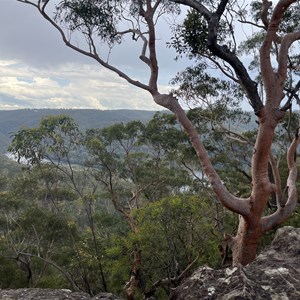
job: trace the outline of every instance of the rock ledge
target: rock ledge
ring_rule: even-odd
[[[217,299],[219,300],[242,299],[287,300],[300,299],[300,228],[295,228],[287,226],[278,230],[270,248],[256,258],[254,262],[245,267],[229,268],[220,270],[216,270],[206,267],[199,268],[194,274],[175,289],[170,297],[173,300]]]
[[[30,288],[25,289],[18,289],[0,290],[0,300],[121,300],[121,299],[112,294],[108,293],[102,293],[96,296],[92,297],[86,293],[78,292],[73,292],[67,289],[48,289]]]

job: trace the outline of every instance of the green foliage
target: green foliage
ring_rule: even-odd
[[[219,249],[224,232],[232,233],[238,221],[210,196],[210,188],[205,179],[192,173],[199,171],[196,155],[173,115],[159,113],[147,125],[137,121],[117,124],[103,129],[91,129],[82,134],[73,119],[63,115],[43,119],[38,127],[22,129],[14,135],[12,149],[21,159],[25,157],[30,168],[24,170],[13,179],[3,175],[1,181],[0,206],[3,212],[0,219],[0,258],[5,265],[0,270],[0,276],[9,268],[15,273],[16,282],[9,277],[0,280],[0,286],[7,287],[37,286],[57,288],[76,287],[91,294],[107,290],[121,295],[130,275],[133,260],[137,250],[141,251],[142,262],[138,271],[140,283],[137,298],[152,290],[157,281],[163,280],[162,287],[155,287],[155,295],[161,299],[167,298],[170,289],[180,283],[174,279],[195,259],[195,263],[186,276],[199,265],[206,264],[218,268],[221,260]],[[205,130],[205,143],[215,164],[228,188],[243,195],[247,193],[249,163],[245,158],[247,151],[252,151],[251,147],[232,140],[222,131],[223,126],[229,128],[249,122],[249,117],[238,110],[230,110],[222,101],[218,101],[208,109],[192,109],[187,114],[198,130]],[[254,132],[241,132],[239,138],[252,142]],[[76,157],[79,164],[75,166],[70,157]],[[244,176],[236,176],[237,169]]]
[[[8,178],[12,177],[16,174],[20,172],[22,167],[18,163],[4,155],[0,153],[0,161],[1,177],[2,175],[1,183],[5,176],[8,180]]]
[[[195,267],[202,264],[207,264],[216,268],[220,263],[220,255],[218,246],[222,239],[221,232],[214,227],[213,222],[215,215],[215,211],[203,194],[202,196],[181,196],[169,197],[148,205],[143,208],[136,211],[136,218],[138,223],[139,229],[138,235],[130,236],[133,241],[137,240],[141,248],[143,262],[141,267],[140,276],[142,280],[143,287],[146,291],[151,289],[153,284],[159,280],[166,279],[169,285],[163,287],[169,291],[176,282],[172,282],[184,269],[196,259],[197,261],[186,276],[192,272]],[[166,298],[166,293],[164,297],[160,294],[161,299]],[[157,291],[161,293],[162,289]]]
[[[116,25],[118,21],[121,7],[118,7],[118,1],[104,1],[92,0],[88,1],[80,0],[65,0],[60,2],[56,8],[57,10],[56,19],[62,23],[68,26],[69,30],[73,31],[78,30],[85,32],[89,31],[97,33],[98,37],[107,42],[112,43],[119,40],[116,39],[117,28],[116,30]]]
[[[29,128],[38,126],[41,119],[47,116],[67,115],[73,118],[79,126],[82,131],[92,128],[103,128],[121,122],[126,123],[135,120],[140,120],[144,123],[148,121],[153,116],[154,112],[150,111],[128,110],[105,110],[107,111],[88,109],[21,109],[23,110],[0,111],[0,149],[1,153],[5,153],[11,142],[11,134],[23,128]]]
[[[205,19],[200,13],[195,10],[189,10],[183,22],[183,24],[179,25],[174,28],[174,35],[171,39],[169,46],[172,46],[180,56],[185,55],[191,59],[195,58],[200,59],[202,55],[212,55],[208,48],[208,27],[207,23]],[[218,41],[224,41],[226,37],[226,33],[227,27],[225,22],[221,21],[220,27],[218,31]]]
[[[173,116],[166,114],[156,114],[148,124],[137,121],[117,124],[103,129],[91,129],[82,134],[77,124],[70,116],[62,115],[44,118],[36,128],[24,128],[14,134],[10,151],[29,165],[28,172],[9,183],[5,176],[1,177],[1,206],[5,212],[1,219],[1,258],[16,261],[18,284],[32,286],[49,284],[57,287],[61,278],[70,286],[94,294],[100,291],[111,290],[120,294],[130,275],[136,275],[139,281],[139,289],[136,293],[140,298],[153,288],[157,282],[168,283],[156,292],[159,297],[164,297],[180,280],[179,275],[193,262],[215,266],[219,264],[219,247],[223,230],[230,231],[236,224],[232,217],[220,210],[219,205],[209,199],[211,188],[197,164],[195,168],[196,155]],[[180,90],[175,92],[176,96],[185,98],[190,104],[199,106],[187,114],[203,137],[203,142],[210,155],[211,160],[229,190],[240,196],[248,195],[251,181],[250,163],[254,132],[242,132],[240,124],[250,121],[237,107],[244,98],[244,93],[240,86],[246,87],[254,108],[258,110],[263,106],[257,93],[256,83],[251,80],[238,57],[254,52],[254,59],[250,64],[251,70],[260,67],[255,61],[264,33],[264,29],[241,45],[238,52],[233,30],[233,15],[241,14],[234,6],[235,2],[217,4],[212,1],[203,1],[209,10],[199,13],[192,9],[188,12],[182,25],[176,27],[170,45],[182,56],[195,60],[195,67],[188,68],[174,78],[173,84],[179,85]],[[108,66],[99,56],[94,37],[99,38],[110,50],[113,45],[122,41],[122,36],[129,32],[135,41],[148,39],[150,55],[140,57],[151,68],[151,94],[155,95],[156,56],[153,49],[155,37],[151,21],[165,13],[178,13],[178,5],[159,0],[158,15],[152,15],[152,1],[104,1],[62,0],[57,4],[54,22],[59,22],[61,26],[57,25],[67,45],[76,48],[64,35],[65,27],[70,37],[79,33],[84,35],[88,48],[77,48],[82,53],[94,58],[103,65]],[[285,32],[291,32],[298,28],[299,5],[294,5],[285,16],[280,29]],[[288,96],[294,96],[290,89],[297,74],[292,65],[298,61],[300,57],[291,53],[289,82],[285,87]],[[261,3],[255,2],[252,6],[253,19],[257,21]],[[221,80],[207,70],[212,68],[219,68],[223,76]],[[271,55],[278,55],[275,38]],[[129,30],[122,31],[126,22],[130,24]],[[141,258],[136,267],[135,262],[140,254]],[[11,285],[10,278],[2,284]],[[127,78],[129,82],[139,86],[135,81]],[[124,74],[113,69],[122,77],[126,79]],[[219,22],[214,28],[213,20]],[[232,132],[237,128],[239,133]]]
[[[226,215],[216,215],[216,211],[204,194],[200,197],[196,196],[178,196],[170,197],[148,204],[142,208],[135,210],[134,215],[138,228],[138,233],[134,233],[129,230],[122,235],[118,234],[112,234],[111,245],[106,251],[108,261],[107,264],[111,272],[110,280],[114,288],[116,293],[121,292],[120,288],[116,289],[119,281],[124,283],[128,279],[130,260],[135,250],[136,245],[138,244],[142,257],[142,263],[139,272],[139,276],[142,291],[146,292],[150,290],[156,281],[166,278],[169,284],[163,285],[164,289],[158,288],[155,295],[163,299],[167,299],[168,291],[178,283],[172,281],[193,261],[198,259],[186,277],[200,264],[207,264],[213,267],[219,266],[221,259],[219,251],[219,246],[222,241],[222,230],[215,226],[214,221],[220,216],[220,223]]]
[[[13,134],[13,138],[11,146],[9,147],[9,151],[18,157],[18,163],[22,157],[30,165],[40,164],[43,159],[51,160],[53,156],[58,159],[64,159],[77,146],[80,141],[80,134],[77,125],[71,117],[63,115],[52,116],[42,119],[39,128],[25,128],[18,131],[17,133]]]
[[[181,270],[200,253],[199,261],[204,261],[212,266],[216,266],[219,262],[219,258],[216,245],[221,239],[220,233],[215,230],[212,220],[216,217],[213,207],[209,204],[209,200],[203,197],[195,196],[183,196],[171,197],[149,204],[136,212],[137,217],[140,228],[138,237],[140,242],[148,253],[149,257],[145,261],[151,260],[152,264],[161,264],[154,267],[157,271],[165,269],[162,267],[169,265],[170,269],[163,275],[172,274],[176,274],[178,266],[175,266],[174,257],[181,262],[180,267]]]
[[[183,143],[187,143],[186,134],[180,130],[179,130],[176,118],[173,114],[166,114],[156,113],[152,119],[148,123],[144,130],[141,138],[144,143],[151,149],[152,148],[157,152],[167,152],[169,155],[173,152],[178,151],[177,147]]]
[[[144,6],[147,5],[146,1],[105,1],[93,0],[89,1],[79,0],[62,0],[56,7],[56,14],[55,18],[56,22],[63,24],[68,28],[70,32],[79,32],[85,36],[87,40],[91,40],[92,36],[96,34],[99,39],[111,46],[115,43],[120,43],[122,39],[122,24],[118,26],[121,21],[128,21],[131,25],[139,18]],[[178,15],[180,12],[178,4],[170,3],[167,1],[160,1],[160,14],[165,13]],[[132,38],[136,39],[134,32]]]
[[[180,167],[176,161],[179,152],[179,146],[187,143],[186,138],[182,131],[174,126],[176,122],[173,116],[168,114],[157,114],[146,126],[139,122],[130,122],[126,124],[119,124],[100,130],[88,130],[86,136],[86,145],[90,154],[90,158],[86,165],[94,167],[94,176],[105,184],[113,184],[114,191],[131,197],[134,186],[141,191],[137,196],[140,205],[147,200],[155,200],[168,194],[172,189],[177,190],[184,186],[189,179],[187,172]]]
[[[178,97],[184,101],[191,107],[199,107],[203,108],[212,106],[216,103],[223,103],[223,106],[231,107],[232,103],[236,108],[246,98],[243,90],[237,80],[230,80],[235,77],[234,71],[211,51],[212,44],[216,43],[221,50],[216,51],[227,52],[231,54],[237,54],[237,44],[234,35],[234,28],[232,12],[226,13],[231,10],[229,8],[220,19],[216,28],[212,28],[213,18],[208,19],[205,12],[203,14],[194,9],[188,11],[182,24],[175,26],[169,46],[174,48],[178,55],[177,59],[183,56],[185,56],[194,61],[193,65],[178,73],[174,77],[170,83],[178,87],[173,93]],[[217,4],[210,1],[205,1],[206,8],[216,12],[221,8]],[[216,69],[221,71],[219,76],[216,76]]]

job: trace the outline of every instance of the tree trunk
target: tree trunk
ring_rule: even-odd
[[[138,288],[139,284],[139,272],[141,265],[141,251],[139,246],[137,243],[136,247],[138,248],[134,250],[134,258],[132,264],[131,272],[131,276],[125,288],[127,299],[128,300],[134,300],[134,293],[137,288]]]
[[[142,257],[142,253],[140,245],[141,244],[137,241],[134,246],[133,254],[133,258],[131,268],[131,273],[129,281],[126,283],[125,287],[125,291],[127,299],[128,300],[134,300],[134,293],[141,283],[140,282],[140,276],[139,276],[141,265]],[[136,235],[138,234],[138,227],[134,218],[131,214],[132,213],[128,213],[125,215],[130,226],[132,233]]]
[[[240,215],[239,226],[238,231],[236,237],[233,238],[230,246],[232,250],[232,266],[236,266],[240,264],[242,265],[246,265],[250,263],[255,259],[257,250],[257,246],[260,238],[262,236],[262,232],[260,222],[253,222],[253,220],[247,221]]]
[[[265,231],[262,229],[261,218],[269,200],[272,194],[278,190],[275,184],[270,182],[269,169],[269,162],[275,127],[279,121],[283,117],[283,113],[275,111],[263,109],[259,118],[259,126],[258,133],[253,153],[252,162],[252,190],[250,198],[250,213],[239,218],[239,226],[237,234],[233,240],[231,245],[233,257],[233,267],[239,264],[243,265],[247,265],[255,259],[257,251],[257,246],[261,237]]]

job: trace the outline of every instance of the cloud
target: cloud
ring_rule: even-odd
[[[32,6],[19,3],[15,0],[0,0],[0,80],[0,109],[11,109],[28,107],[71,108],[121,109],[119,108],[156,110],[161,109],[153,101],[148,93],[129,84],[111,72],[102,68],[93,60],[66,47],[62,41],[57,31],[46,21],[40,15]],[[129,37],[126,44],[116,47],[110,54],[110,58],[116,66],[137,79],[146,83],[148,82],[149,69],[139,58],[141,47]],[[159,31],[157,40],[160,71],[160,77],[161,91],[167,92],[169,90],[168,83],[177,70],[185,68],[183,63],[174,63],[175,52],[166,48],[166,43],[168,28]]]
[[[0,61],[0,102],[0,109],[11,109],[28,107],[39,108],[37,107],[50,108],[84,108],[107,109],[115,109],[120,108],[154,110],[161,109],[153,101],[150,95],[146,92],[129,85],[123,80],[109,71],[94,65],[70,63],[51,69],[46,67],[45,69],[29,67],[17,61]]]
[[[6,60],[16,59],[25,62],[35,67],[44,66],[42,67],[57,65],[66,62],[75,61],[73,62],[85,61],[87,59],[67,48],[61,40],[58,31],[53,28],[47,21],[42,18],[35,8],[30,5],[21,4],[21,3],[15,0],[0,0],[0,21],[1,19],[0,34],[1,43],[0,52],[0,58]]]

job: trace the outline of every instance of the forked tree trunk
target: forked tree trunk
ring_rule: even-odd
[[[276,186],[271,183],[269,176],[269,164],[272,142],[273,142],[274,130],[278,122],[283,115],[277,116],[276,114],[266,113],[265,109],[263,109],[259,119],[259,128],[255,145],[253,150],[252,163],[252,189],[250,197],[250,212],[243,216],[239,216],[239,226],[236,236],[233,238],[231,246],[233,258],[233,267],[239,264],[246,265],[255,259],[257,252],[257,247],[260,239],[264,232],[261,223],[261,218],[265,210],[272,193],[276,191]]]
[[[236,266],[240,264],[243,265],[247,265],[255,259],[257,251],[257,246],[260,239],[262,235],[261,226],[252,222],[248,222],[240,215],[239,226],[238,231],[236,237],[232,238],[231,242],[230,247],[232,251],[232,266]]]
[[[280,188],[275,184],[270,182],[269,175],[269,164],[271,148],[276,125],[283,117],[285,114],[277,109],[261,109],[260,124],[255,146],[253,150],[252,165],[252,188],[251,195],[245,199],[236,197],[229,193],[216,172],[195,128],[188,118],[177,100],[171,95],[163,95],[159,94],[154,96],[155,102],[171,110],[177,117],[181,125],[187,134],[195,150],[204,171],[217,197],[226,208],[240,215],[238,231],[236,237],[231,238],[229,245],[233,253],[233,265],[241,264],[246,265],[254,260],[256,256],[258,243],[263,234],[286,219],[293,211],[297,202],[297,192],[295,187],[296,169],[296,165],[295,160],[291,160],[295,153],[299,141],[298,137],[295,138],[290,148],[288,156],[290,175],[287,185],[291,192],[288,197],[288,202],[285,206],[278,205],[277,210],[273,215],[263,218],[263,214],[272,193],[277,193]]]
[[[262,0],[262,19],[266,32],[260,51],[260,67],[265,93],[265,102],[259,96],[256,82],[252,81],[246,69],[234,52],[230,51],[229,47],[219,44],[217,33],[220,21],[228,3],[228,0],[221,1],[215,11],[211,12],[199,1],[169,1],[182,4],[195,9],[206,19],[208,27],[208,47],[212,53],[230,65],[235,72],[241,85],[245,90],[255,112],[260,118],[260,126],[252,161],[252,191],[249,198],[243,199],[234,196],[228,191],[214,168],[207,152],[202,143],[198,133],[175,98],[171,95],[163,95],[159,93],[157,84],[158,76],[158,65],[156,53],[156,41],[154,16],[157,9],[162,1],[157,1],[153,6],[150,0],[145,1],[146,5],[141,5],[140,14],[146,22],[148,27],[148,42],[146,38],[140,59],[150,68],[149,84],[144,84],[132,78],[99,56],[91,33],[86,36],[91,46],[89,51],[80,48],[71,41],[60,25],[47,14],[46,9],[49,1],[42,1],[18,0],[20,1],[35,6],[46,20],[50,22],[60,33],[65,44],[72,49],[96,60],[99,64],[115,73],[132,85],[147,91],[152,95],[156,103],[172,111],[177,117],[188,136],[197,154],[204,173],[207,177],[216,196],[225,207],[241,216],[237,236],[231,240],[234,258],[234,264],[240,263],[244,265],[252,261],[256,255],[256,250],[259,239],[263,233],[278,225],[291,215],[296,206],[298,198],[296,185],[297,171],[294,155],[299,141],[298,135],[293,141],[288,155],[289,175],[287,182],[288,192],[288,200],[283,206],[278,203],[276,213],[263,218],[263,212],[272,193],[278,193],[281,184],[270,182],[268,175],[268,163],[275,127],[284,113],[280,111],[281,103],[285,96],[283,90],[286,79],[288,60],[288,52],[293,42],[300,40],[300,31],[285,34],[279,39],[278,29],[284,13],[297,0],[279,0],[274,9],[270,19],[269,15],[270,1]],[[138,281],[137,272],[140,263],[139,259],[134,261],[135,268],[129,285],[134,289]],[[274,43],[279,41],[280,45],[276,50],[278,66],[274,68],[271,62],[271,53]],[[146,48],[150,53],[146,57]],[[145,34],[140,33],[142,40]]]

